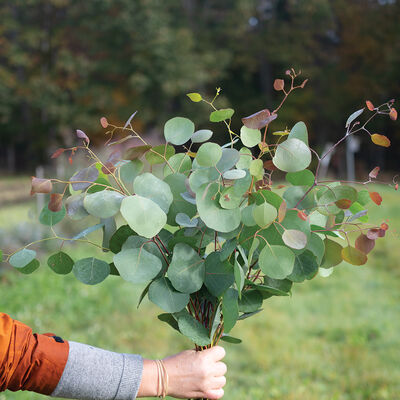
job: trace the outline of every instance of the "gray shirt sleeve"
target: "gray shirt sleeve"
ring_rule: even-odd
[[[143,367],[143,359],[140,355],[117,353],[105,350],[77,342],[69,341],[69,355],[65,368],[58,384],[51,396],[73,399],[98,400],[130,400],[135,399],[141,382]]]

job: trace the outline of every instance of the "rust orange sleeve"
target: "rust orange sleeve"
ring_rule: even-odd
[[[21,322],[14,320],[6,314],[0,312],[0,391],[11,390],[11,391],[24,390],[32,391],[47,395],[50,395],[56,387],[61,377],[68,358],[69,348],[68,342],[60,340],[56,341],[53,334],[33,334],[31,328]]]

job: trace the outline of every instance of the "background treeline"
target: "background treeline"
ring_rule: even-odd
[[[207,124],[208,107],[191,103],[184,94],[194,91],[213,97],[217,85],[223,89],[218,106],[231,106],[236,110],[234,126],[240,128],[240,118],[264,108],[274,109],[282,95],[274,91],[272,85],[275,78],[283,76],[288,67],[302,70],[302,77],[310,79],[305,89],[290,97],[273,129],[290,128],[293,122],[304,120],[309,127],[314,146],[321,147],[343,135],[346,117],[370,100],[376,105],[400,95],[400,2],[395,0],[93,0],[2,0],[0,4],[0,170],[10,172],[30,172],[35,165],[49,163],[49,155],[56,147],[76,144],[73,133],[76,128],[84,130],[100,144],[104,138],[98,119],[105,114],[110,121],[123,123],[133,111],[139,110],[134,125],[142,132],[161,136],[163,123],[174,115],[188,116],[198,124]],[[359,171],[378,165],[393,170],[399,170],[400,135],[398,125],[386,118],[378,118],[370,128],[375,132],[384,133],[393,141],[390,149],[376,148],[364,134],[358,158]],[[226,143],[222,129],[218,140]]]

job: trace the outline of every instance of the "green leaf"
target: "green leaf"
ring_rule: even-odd
[[[180,332],[179,329],[177,320],[176,320],[172,314],[168,313],[164,313],[157,316],[157,318],[161,321],[166,323],[174,329]]]
[[[244,292],[239,300],[239,305],[238,303],[239,310],[240,312],[249,313],[257,311],[262,305],[263,300],[262,296],[258,290],[251,289]]]
[[[276,279],[283,279],[292,273],[294,267],[295,261],[295,256],[293,252],[288,248],[284,246],[276,245],[265,245],[260,253],[259,258],[259,264],[262,271],[269,277]]]
[[[287,204],[287,208],[293,208],[297,205],[297,209],[311,209],[315,207],[316,203],[314,189],[312,190],[306,195],[304,194],[309,190],[309,186],[291,186],[284,192],[283,197]]]
[[[144,165],[142,161],[138,159],[134,159],[134,160],[128,162],[122,165],[119,169],[120,178],[121,178],[125,185],[129,185],[132,184],[136,177],[142,172]]]
[[[266,202],[274,206],[276,209],[278,211],[283,200],[282,199],[279,195],[269,190],[260,190],[250,195],[251,202],[255,201],[256,205],[260,205]]]
[[[339,207],[334,203],[342,199],[348,200],[353,204],[357,199],[357,191],[353,187],[345,185],[341,185],[337,186],[328,188],[323,192],[318,201],[318,211],[322,214],[326,215],[339,213],[341,211]]]
[[[232,185],[231,187],[227,187],[223,190],[219,199],[219,203],[223,209],[234,209],[238,208],[243,199],[242,195],[238,196],[235,192],[235,189]]]
[[[227,289],[222,298],[222,310],[224,325],[224,332],[228,333],[232,329],[236,322],[239,316],[238,301],[238,291],[232,288]]]
[[[47,263],[51,270],[58,274],[65,275],[65,274],[69,274],[72,270],[74,263],[73,259],[67,254],[61,251],[59,251],[59,252],[52,255],[48,258]]]
[[[243,125],[240,131],[240,137],[242,142],[246,147],[250,148],[255,146],[259,143],[261,142],[261,133],[259,129],[251,129]]]
[[[189,216],[183,213],[178,213],[175,219],[177,224],[181,226],[186,227],[192,228],[197,226],[199,221],[198,218],[190,219]]]
[[[207,288],[214,296],[218,297],[233,284],[234,280],[234,275],[233,266],[227,261],[220,261],[220,255],[216,252],[211,252],[207,257],[205,261],[205,279],[204,283]]]
[[[110,250],[115,254],[120,252],[122,246],[129,236],[134,235],[135,235],[135,232],[128,226],[130,225],[123,225],[117,229],[110,239],[109,246]]]
[[[357,201],[360,205],[365,206],[370,203],[371,199],[369,193],[369,191],[364,189],[365,190],[361,190],[358,192]]]
[[[213,133],[211,130],[205,129],[195,131],[191,138],[191,141],[194,143],[200,143],[208,141],[211,137],[212,137]]]
[[[325,246],[324,242],[318,234],[312,232],[308,241],[307,246],[306,248],[312,252],[316,257],[318,265],[320,265],[322,261],[324,253],[325,253]]]
[[[261,159],[255,159],[250,162],[250,166],[249,168],[250,174],[256,178],[257,180],[261,180],[263,178],[264,172],[263,163]]]
[[[79,220],[89,215],[89,214],[84,207],[83,203],[85,195],[81,193],[82,194],[73,195],[67,198],[66,202],[65,203],[66,210],[68,217],[72,219],[73,220]]]
[[[194,132],[194,123],[187,118],[179,117],[174,117],[166,122],[164,129],[164,136],[167,142],[169,142],[175,145],[181,145],[185,143],[190,139]]]
[[[239,261],[235,260],[234,267],[234,275],[236,286],[238,290],[239,298],[241,298],[241,292],[243,288],[244,284],[245,278],[244,272],[242,266],[237,262]]]
[[[189,184],[192,191],[196,193],[200,188],[203,184],[206,184],[212,181],[216,181],[220,175],[217,170],[213,167],[208,167],[210,168],[202,168],[194,171],[189,177]],[[186,188],[183,190],[186,191]]]
[[[325,249],[325,251],[321,266],[321,267],[326,268],[330,268],[337,265],[342,262],[342,257],[341,253],[343,248],[340,244],[330,239],[326,238],[324,241]]]
[[[272,160],[274,165],[279,169],[286,172],[294,172],[303,170],[308,167],[311,162],[311,152],[309,148],[305,143],[298,139],[294,138],[290,138],[285,141],[281,143],[277,146],[275,154]]]
[[[149,238],[151,238],[160,232],[160,231],[165,225],[167,221],[167,217],[164,211],[156,203],[151,200],[141,196],[136,195],[125,197],[122,202],[120,211],[123,217],[132,229],[140,235]]]
[[[145,250],[144,248],[140,247],[141,248],[127,249],[122,251],[114,255],[113,260],[114,263],[119,272],[120,276],[126,281],[133,283],[145,283],[156,277],[161,270],[162,266],[162,262],[159,258]]]
[[[202,324],[189,314],[187,312],[178,318],[178,324],[180,332],[187,337],[192,341],[199,346],[205,346],[210,344],[211,342],[208,331]]]
[[[148,151],[151,147],[151,145],[140,145],[142,146],[137,146],[129,148],[126,150],[123,156],[124,159],[129,160],[134,160],[139,158]]]
[[[236,149],[228,148],[221,148],[222,150],[222,154],[220,160],[217,162],[216,167],[217,170],[222,173],[229,170],[236,165],[240,158],[240,154]]]
[[[219,253],[221,262],[227,259],[237,246],[237,242],[236,238],[235,238],[228,240],[224,243],[220,252]]]
[[[163,144],[151,148],[145,155],[146,160],[147,160],[150,165],[161,164],[163,163],[175,154],[175,149],[172,145]]]
[[[256,204],[251,204],[251,205],[244,207],[241,212],[241,220],[245,226],[250,227],[255,226],[256,224],[256,222],[253,216],[253,211],[256,206]]]
[[[292,185],[299,186],[311,186],[314,184],[315,176],[310,170],[306,169],[305,170],[294,172],[288,172],[286,175],[286,180],[292,184]]]
[[[110,267],[108,263],[104,261],[91,257],[76,261],[73,267],[73,273],[78,280],[86,284],[90,285],[94,285],[99,283],[103,281],[110,273]]]
[[[346,127],[347,129],[353,121],[359,116],[362,114],[365,108],[363,108],[361,109],[356,111],[349,116],[346,122],[345,128]]]
[[[123,195],[115,191],[107,190],[102,191],[91,194],[86,195],[83,204],[88,213],[96,217],[103,218],[107,218],[111,217],[115,215],[119,212],[122,200],[125,199]]]
[[[173,200],[173,195],[170,188],[168,184],[155,176],[151,173],[147,172],[136,177],[133,183],[134,192],[140,196],[151,200],[158,205],[166,215]]]
[[[248,263],[251,267],[253,255],[255,251],[258,247],[260,243],[260,240],[256,237],[254,237],[250,248],[249,250],[248,257]]]
[[[222,341],[233,344],[238,344],[242,343],[242,340],[238,338],[233,337],[229,335],[223,334],[221,338]]]
[[[302,282],[306,279],[310,280],[317,274],[318,270],[318,266],[316,258],[312,252],[306,249],[304,252],[296,256],[293,272],[286,278],[294,282]]]
[[[86,236],[91,233],[103,227],[105,223],[101,223],[87,228],[82,231],[74,236],[72,239],[72,240],[76,240]]]
[[[225,120],[229,119],[233,116],[234,112],[234,110],[230,108],[226,108],[228,109],[222,109],[214,111],[210,114],[210,121],[213,122],[221,122]]]
[[[307,238],[306,234],[298,230],[292,229],[288,229],[283,232],[282,237],[283,240],[286,245],[294,249],[303,249],[306,247],[307,243]]]
[[[256,205],[253,209],[252,214],[254,219],[258,226],[265,228],[271,224],[276,218],[277,216],[277,212],[276,208],[272,205],[266,202],[265,202],[260,205]]]
[[[266,285],[282,292],[286,292],[286,293],[290,292],[291,289],[293,284],[290,280],[286,279],[282,280],[279,280],[267,277],[264,277],[264,281],[265,285]]]
[[[206,142],[201,145],[198,150],[196,155],[196,159],[199,165],[204,167],[208,167],[215,166],[221,158],[222,154],[222,149],[218,144],[210,142]]]
[[[40,264],[38,260],[36,259],[34,259],[28,264],[24,267],[18,269],[18,271],[24,274],[30,274],[32,273],[39,268]]]
[[[262,309],[259,309],[259,310],[249,313],[245,313],[241,314],[238,318],[238,322],[240,320],[243,320],[255,315],[262,311]]]
[[[39,220],[41,224],[49,226],[53,226],[60,222],[65,216],[66,214],[66,210],[64,205],[61,210],[57,212],[53,212],[49,210],[47,204],[43,207],[43,208],[39,216]]]
[[[233,180],[237,180],[245,177],[246,176],[246,172],[245,170],[237,169],[231,169],[233,170],[229,170],[223,173],[223,178]]]
[[[172,285],[168,278],[162,277],[152,282],[150,286],[148,295],[150,300],[157,305],[165,311],[170,313],[174,313],[180,311],[185,308],[189,301],[190,296],[187,294],[181,293],[175,290]]]
[[[288,137],[290,139],[298,139],[300,140],[308,146],[308,135],[307,128],[304,122],[300,121],[301,122],[296,123],[291,130]]]
[[[275,295],[276,296],[288,296],[288,295],[287,291],[284,291],[279,289],[272,286],[265,285],[261,284],[256,284],[253,282],[246,279],[245,284],[250,286],[252,287],[261,293],[263,299],[268,298]],[[279,280],[272,280],[274,281],[283,282],[285,281]],[[291,284],[293,282],[287,281]],[[271,279],[271,278],[266,277],[266,278]]]
[[[183,153],[178,153],[174,155],[167,161],[169,165],[165,165],[164,170],[164,176],[167,176],[175,172],[180,172],[186,175],[187,176],[189,175],[191,170],[192,164],[190,157],[187,154]],[[174,171],[171,170],[170,166],[172,167]]]
[[[37,253],[33,250],[27,249],[25,248],[15,253],[10,257],[9,262],[13,267],[18,268],[22,268],[26,266],[35,259]]]
[[[246,147],[242,147],[239,151],[240,156],[239,160],[236,164],[236,167],[239,169],[249,169],[252,159],[252,154],[251,150]]]
[[[358,265],[356,266],[362,265],[366,263],[368,258],[366,254],[356,248],[351,246],[346,246],[348,247],[343,248],[341,252],[341,253],[343,260],[353,265]]]
[[[177,243],[173,249],[172,261],[171,262],[168,269],[168,276],[174,288],[183,293],[193,293],[200,290],[205,278],[205,268],[204,261],[189,245],[182,243]]]
[[[357,219],[361,222],[365,223],[368,222],[369,218],[367,214],[368,211],[357,201],[350,206],[349,211],[354,215],[350,217],[348,222],[351,222]]]
[[[229,232],[234,230],[239,226],[241,218],[240,209],[224,209],[220,207],[217,197],[219,186],[216,182],[209,185],[202,185],[196,194],[197,208],[201,219],[208,227],[220,232]]]
[[[93,184],[93,185],[89,187],[86,193],[89,194],[94,193],[105,190],[107,188],[103,185],[105,185],[111,188],[112,190],[112,186],[107,178],[101,177],[99,177]]]
[[[202,100],[202,96],[198,93],[188,93],[187,95],[190,99],[191,101],[196,102],[200,102]]]

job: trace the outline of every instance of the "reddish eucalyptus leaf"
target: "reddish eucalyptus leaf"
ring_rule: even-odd
[[[273,164],[272,160],[267,160],[263,163],[263,167],[268,170],[272,171],[277,170],[277,167]]]
[[[399,186],[397,182],[395,185],[395,190],[397,191]]]
[[[368,100],[367,99],[366,104],[367,108],[371,111],[373,111],[375,108],[372,102]]]
[[[391,119],[395,121],[396,119],[397,121],[397,118],[398,114],[396,109],[395,108],[391,108],[389,115]]]
[[[60,148],[54,152],[51,157],[53,159],[57,158],[67,149],[61,148]]]
[[[387,223],[383,222],[380,227],[380,229],[385,230],[385,231],[389,229],[389,227]]]
[[[382,198],[378,192],[369,192],[370,197],[373,202],[378,205],[380,205],[382,202]]]
[[[107,119],[106,117],[102,117],[100,120],[100,123],[103,128],[107,128],[109,124]]]
[[[308,79],[305,79],[300,86],[302,88],[304,88],[306,84],[308,81]]]
[[[378,134],[372,134],[371,137],[372,142],[377,145],[384,147],[389,147],[391,143],[389,139],[384,135]]]
[[[101,169],[103,173],[108,174],[114,173],[116,169],[115,164],[121,160],[122,154],[121,150],[114,150],[109,156],[107,160],[104,165]]]
[[[372,178],[377,178],[378,174],[380,170],[380,167],[378,166],[376,167],[372,170],[371,171],[369,174],[369,177]]]
[[[267,108],[258,112],[247,117],[242,118],[242,122],[247,128],[254,129],[260,129],[264,127],[272,121],[277,118],[278,114],[272,114],[272,116],[270,112]]]
[[[39,178],[32,176],[31,186],[31,190],[30,195],[32,195],[36,193],[50,193],[52,190],[52,184],[51,180]]]
[[[368,230],[366,235],[369,239],[374,240],[375,240],[380,237],[384,237],[386,232],[386,230],[379,228],[372,228]]]
[[[284,88],[284,80],[282,79],[275,79],[273,86],[276,91],[282,91]]]
[[[61,210],[62,208],[62,203],[63,195],[59,193],[51,193],[50,196],[50,200],[48,204],[48,209],[53,212],[57,212]]]
[[[361,251],[362,253],[367,254],[374,248],[375,244],[375,240],[371,239],[368,238],[367,235],[362,234],[356,239],[355,244],[355,248]]]
[[[112,162],[108,161],[106,162],[105,162],[101,169],[102,172],[107,175],[111,174],[115,172],[116,168]]]
[[[276,189],[280,189],[286,187],[286,185],[282,184],[278,184],[280,185],[277,185]]]
[[[287,203],[283,200],[278,210],[278,222],[281,223],[284,219],[286,215],[287,205]]]
[[[79,130],[76,130],[77,137],[82,139],[87,142],[88,145],[90,142],[89,138],[88,137],[83,131],[78,129]]]
[[[356,265],[362,265],[366,263],[368,258],[367,257],[363,252],[351,246],[346,246],[348,247],[343,248],[341,252],[342,257],[344,261],[346,261],[351,264]]]
[[[341,199],[335,202],[335,203],[338,208],[342,209],[346,209],[350,208],[351,204],[352,204],[351,200],[347,199]]]
[[[306,213],[304,211],[300,211],[300,209],[297,214],[299,218],[303,220],[304,221],[306,221],[308,217]]]

